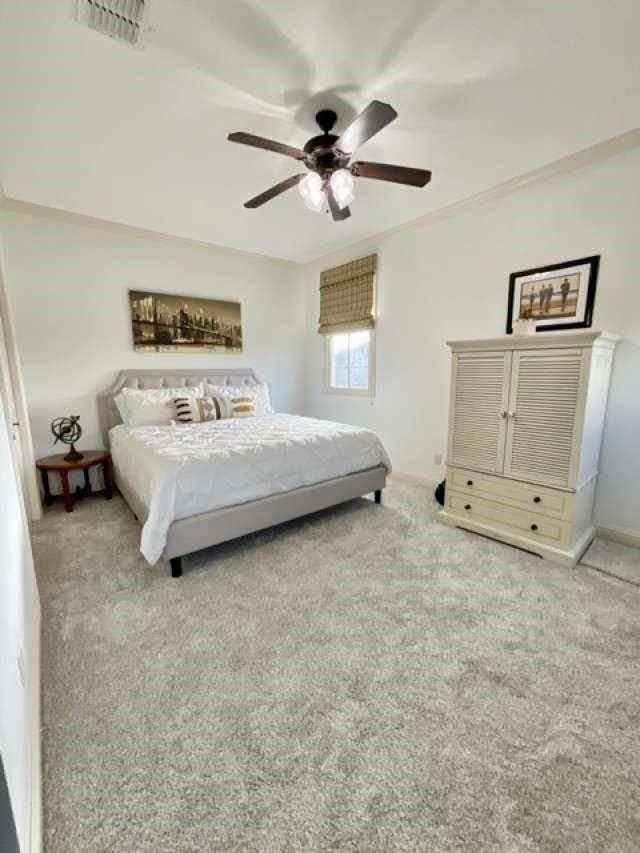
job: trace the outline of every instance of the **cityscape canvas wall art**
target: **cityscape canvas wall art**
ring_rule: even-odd
[[[199,298],[140,291],[129,291],[134,350],[142,352],[188,352],[241,353],[243,346],[240,302]]]
[[[592,256],[576,260],[512,273],[510,279],[507,315],[507,333],[511,334],[516,321],[527,318],[536,322],[536,332],[591,327],[600,256]]]

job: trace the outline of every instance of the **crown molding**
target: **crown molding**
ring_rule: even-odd
[[[12,198],[5,195],[0,184],[0,210],[38,217],[60,222],[109,231],[111,233],[164,242],[171,242],[187,246],[249,258],[294,268],[301,268],[305,263],[270,255],[251,252],[211,242],[197,240],[189,238],[90,216],[58,208]]]
[[[585,168],[640,147],[640,128],[635,128],[621,134],[496,185],[482,192],[435,210],[394,227],[333,249],[303,261],[294,261],[288,258],[251,252],[219,244],[189,238],[85,215],[49,206],[8,197],[4,191],[0,180],[0,209],[64,222],[109,230],[113,233],[176,243],[289,266],[295,269],[302,269],[330,259],[342,253],[354,253],[364,249],[369,250],[395,234],[421,227],[444,218],[451,217],[464,210],[511,194],[531,185]]]
[[[482,192],[435,210],[397,226],[319,255],[305,263],[310,265],[327,261],[337,255],[345,252],[368,251],[393,235],[421,227],[435,221],[452,216],[464,210],[511,194],[531,185],[585,168],[640,147],[640,128],[635,128],[619,135],[496,185]]]

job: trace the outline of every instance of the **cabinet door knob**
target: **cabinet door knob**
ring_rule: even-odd
[[[538,525],[534,523],[534,524],[531,525],[531,530],[535,532],[536,531],[538,530]]]
[[[535,503],[539,503],[541,502],[541,498],[539,496],[535,496],[533,499],[534,504]]]
[[[473,484],[473,480],[468,480],[467,483],[468,486],[472,486]]]
[[[471,509],[471,505],[470,504],[466,504],[464,507],[465,510],[469,510]]]

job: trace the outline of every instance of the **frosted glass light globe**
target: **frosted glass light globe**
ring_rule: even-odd
[[[322,211],[325,201],[325,194],[323,190],[323,184],[322,180],[316,172],[311,172],[303,178],[298,185],[300,194],[308,208],[316,212]]]
[[[346,169],[338,169],[332,175],[330,181],[332,191],[337,204],[340,209],[347,207],[354,199],[353,188],[354,184],[352,174]]]

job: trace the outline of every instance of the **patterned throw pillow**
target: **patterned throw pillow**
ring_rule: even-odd
[[[255,416],[256,412],[254,400],[253,396],[240,396],[236,397],[230,398],[234,418],[243,418]]]
[[[221,419],[233,417],[234,413],[231,401],[223,398],[214,396],[201,398],[185,397],[177,397],[174,401],[176,420],[181,423],[192,423],[221,420]]]
[[[270,397],[269,388],[266,383],[262,383],[254,385],[240,386],[226,386],[222,385],[218,386],[205,382],[204,387],[206,394],[227,398],[250,397],[253,402],[255,410],[255,415],[264,415],[273,414],[274,410],[271,404]]]

